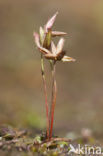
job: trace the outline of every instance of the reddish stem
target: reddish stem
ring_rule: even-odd
[[[49,139],[49,108],[47,98],[47,89],[45,77],[44,66],[43,57],[41,54],[41,69],[43,81],[44,88],[45,100],[46,113],[47,123],[47,139]]]
[[[53,138],[52,137],[53,128],[54,118],[54,113],[56,101],[57,88],[55,76],[55,70],[56,66],[55,63],[57,62],[54,62],[53,67],[52,73],[53,81],[52,94],[52,101],[50,113],[50,132],[49,139]]]

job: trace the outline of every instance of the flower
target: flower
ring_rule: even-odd
[[[57,45],[57,48],[55,45],[53,41],[52,42],[52,37],[61,36],[63,36],[67,34],[68,33],[56,31],[52,31],[52,28],[55,21],[56,17],[58,13],[57,11],[52,18],[50,18],[44,27],[44,30],[41,26],[40,29],[39,34],[35,32],[34,33],[34,37],[36,45],[39,50],[44,56],[47,59],[58,61],[68,62],[73,61],[74,61],[76,60],[72,58],[65,55],[66,53],[63,49],[64,43],[65,41],[63,37],[60,39]]]

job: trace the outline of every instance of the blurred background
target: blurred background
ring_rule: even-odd
[[[103,29],[103,0],[63,0],[54,0],[50,1],[46,0],[7,0],[0,0],[0,124],[10,124],[16,127],[29,127],[40,129],[44,129],[46,125],[45,110],[43,87],[40,68],[40,55],[34,43],[33,32],[39,30],[39,26],[45,24],[49,17],[51,17],[56,11],[60,11],[55,23],[54,30],[58,30],[67,32],[65,48],[68,56],[74,57],[77,61],[74,63],[67,63],[57,62],[57,72],[56,76],[58,84],[58,91],[56,108],[55,113],[55,121],[54,128],[57,134],[62,136],[70,132],[80,132],[82,128],[88,128],[92,130],[97,138],[103,139],[103,100]],[[50,94],[50,85],[51,81],[50,77],[50,68],[48,63],[46,61],[46,72],[49,73],[49,77],[47,77],[48,85],[48,94]]]

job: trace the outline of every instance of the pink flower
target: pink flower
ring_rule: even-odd
[[[44,30],[41,26],[40,29],[40,36],[38,33],[34,32],[34,37],[36,45],[40,52],[43,53],[44,57],[47,59],[58,61],[68,62],[73,61],[74,61],[76,60],[72,58],[65,55],[67,53],[63,50],[64,44],[64,40],[65,42],[64,38],[61,38],[58,43],[57,46],[57,48],[55,45],[53,41],[52,42],[52,37],[58,36],[62,36],[68,34],[64,32],[54,31],[52,31],[52,28],[57,16],[58,12],[56,12],[52,18],[50,18],[44,27]]]

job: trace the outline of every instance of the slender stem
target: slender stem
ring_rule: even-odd
[[[45,101],[46,112],[47,124],[47,139],[49,139],[49,126],[50,128],[49,124],[50,120],[49,122],[49,108],[47,98],[47,89],[45,76],[44,67],[44,63],[43,56],[41,53],[41,70],[43,82],[44,87]]]
[[[53,130],[54,117],[54,113],[56,101],[57,87],[55,76],[56,68],[56,63],[54,60],[52,71],[53,84],[52,89],[52,102],[50,112],[50,132],[49,139],[51,139]]]
[[[51,59],[49,62],[50,62],[51,71],[52,75],[52,85],[51,98],[51,102],[49,114],[49,125],[51,125],[51,114],[52,110],[51,112],[52,108],[53,97],[54,91],[54,82],[53,73],[54,67],[54,63]],[[49,134],[50,132],[50,126],[49,128]]]

